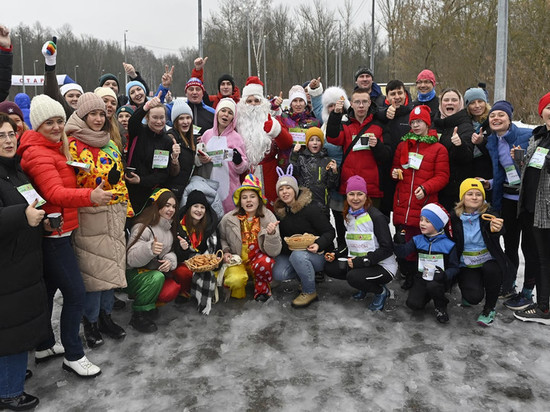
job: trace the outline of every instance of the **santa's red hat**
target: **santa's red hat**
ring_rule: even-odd
[[[247,80],[245,86],[242,91],[242,98],[245,99],[249,96],[253,95],[254,96],[264,96],[263,88],[264,84],[257,76],[250,76]]]

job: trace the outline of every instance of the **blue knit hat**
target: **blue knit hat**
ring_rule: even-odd
[[[143,89],[143,90],[146,95],[146,89],[144,85],[140,82],[135,80],[130,82],[129,82],[126,87],[126,94],[129,98],[130,94],[130,89],[135,86],[138,86]]]
[[[497,110],[504,111],[508,116],[511,123],[512,119],[513,107],[510,102],[503,100],[495,102],[489,113],[489,114]]]
[[[421,216],[425,217],[433,225],[437,232],[441,232],[449,221],[449,216],[446,210],[440,205],[436,203],[431,203],[424,206],[421,210]]]
[[[483,89],[479,88],[469,88],[464,94],[464,101],[466,106],[467,106],[472,102],[475,100],[483,100],[486,104],[487,102],[487,97]]]

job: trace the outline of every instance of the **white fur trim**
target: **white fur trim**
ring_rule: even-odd
[[[272,116],[271,118],[273,123],[271,130],[267,133],[272,139],[276,138],[281,132],[281,126],[279,122],[276,118]]]
[[[299,91],[293,91],[292,94],[289,95],[289,99],[290,103],[295,99],[300,98],[306,102],[307,104],[307,98],[305,92]]]
[[[242,98],[245,99],[249,96],[254,95],[260,96],[264,97],[263,88],[260,84],[255,83],[251,83],[243,88],[242,93]]]
[[[323,87],[321,82],[318,87],[314,89],[309,88],[309,86],[308,85],[307,89],[311,97],[315,97],[320,96],[323,92]]]

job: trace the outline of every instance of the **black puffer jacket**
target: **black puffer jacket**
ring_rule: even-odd
[[[0,259],[2,266],[0,273],[0,357],[32,350],[45,338],[48,332],[49,318],[45,285],[43,280],[41,239],[42,235],[41,226],[33,227],[28,226],[25,210],[28,205],[25,199],[16,188],[29,182],[19,166],[17,159],[0,158]]]
[[[307,233],[315,235],[320,237],[315,241],[319,246],[319,252],[323,251],[325,252],[333,250],[333,242],[335,235],[335,231],[328,218],[316,205],[312,204],[312,192],[308,189],[301,186],[297,199],[292,207],[288,207],[281,199],[277,199],[274,204],[274,211],[277,217],[280,221],[279,227],[281,238],[294,235]],[[290,255],[291,253],[283,239],[283,246],[281,254]]]
[[[175,194],[177,199],[181,199],[188,182],[193,171],[195,152],[181,135],[174,129],[172,129],[167,132],[168,136],[175,139],[178,144],[180,144],[181,150],[180,154],[178,158],[180,169],[179,174],[175,176],[169,176],[166,186]]]
[[[326,151],[323,147],[320,152],[313,154],[307,148],[297,153],[293,152],[291,156],[291,163],[294,168],[293,173],[297,180],[299,185],[307,188],[312,192],[314,204],[318,205],[328,215],[329,193],[330,191],[337,188],[337,181],[338,175],[332,171],[332,169],[327,170],[327,166],[331,160],[328,156]]]

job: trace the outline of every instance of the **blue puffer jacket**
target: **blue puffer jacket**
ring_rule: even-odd
[[[488,138],[486,147],[491,158],[493,169],[492,202],[492,208],[500,213],[503,194],[503,186],[506,180],[506,172],[499,162],[498,145],[498,139],[499,139],[495,133],[491,133]],[[529,139],[532,134],[532,130],[528,128],[520,128],[513,124],[511,124],[510,128],[506,134],[502,137],[508,142],[510,149],[514,146],[519,146],[524,149],[526,149],[528,145]],[[518,175],[521,176],[520,170],[515,164]]]

